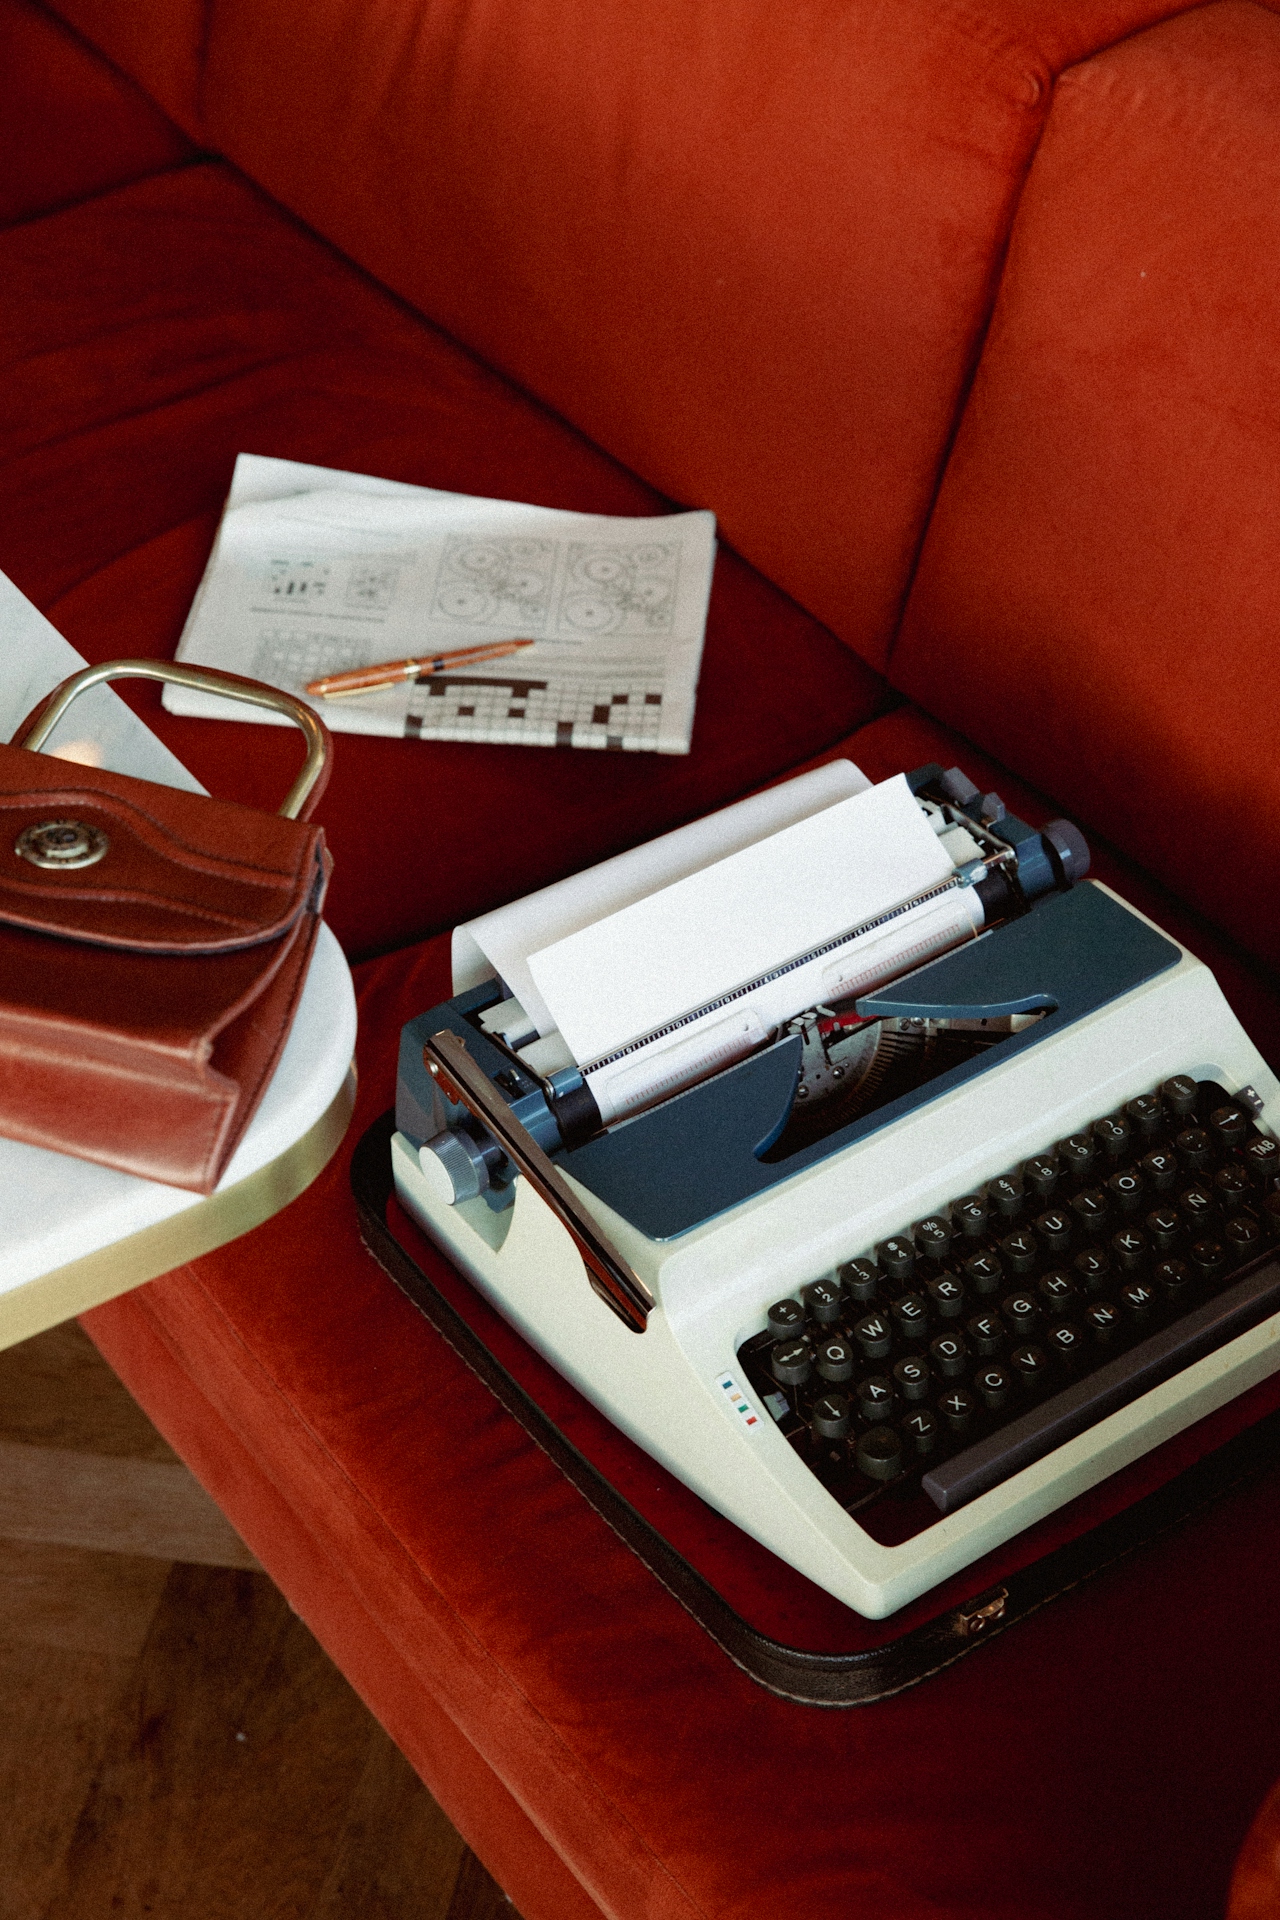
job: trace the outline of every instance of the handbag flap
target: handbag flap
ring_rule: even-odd
[[[257,945],[282,934],[306,908],[319,912],[330,867],[321,829],[225,801],[0,745],[0,923],[114,948],[157,953],[205,954]]]

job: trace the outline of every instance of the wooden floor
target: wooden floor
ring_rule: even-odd
[[[257,1563],[73,1324],[0,1354],[0,1920],[510,1920],[519,1917]]]

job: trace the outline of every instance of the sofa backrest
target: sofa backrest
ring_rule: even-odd
[[[193,137],[215,148],[393,289],[552,405],[667,495],[716,510],[726,539],[875,665],[884,666],[949,443],[986,324],[1017,199],[1062,67],[1172,9],[1169,0],[841,0],[651,0],[271,0],[54,0],[60,12],[143,84]]]

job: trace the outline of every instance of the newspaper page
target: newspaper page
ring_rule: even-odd
[[[563,511],[430,489],[242,453],[211,557],[178,648],[177,659],[247,675],[304,698],[305,684],[330,673],[409,658],[429,661],[416,677],[370,693],[312,702],[332,729],[413,738],[674,753],[689,751],[715,549],[714,516],[705,510],[633,519]],[[174,713],[283,725],[271,714],[170,685],[163,700]],[[511,638],[534,642],[505,658],[432,670],[431,656]]]

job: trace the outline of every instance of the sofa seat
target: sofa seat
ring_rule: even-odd
[[[61,211],[0,231],[0,367],[0,565],[89,659],[172,655],[207,558],[237,452],[250,450],[451,489],[605,513],[645,515],[671,506],[566,424],[421,320],[221,163],[179,164]],[[692,751],[686,756],[625,755],[341,737],[323,817],[337,863],[327,916],[349,952],[360,956],[402,945],[735,798],[835,740],[888,702],[882,678],[729,549],[717,561]],[[126,696],[209,788],[270,808],[290,781],[298,750],[288,731],[169,717],[154,687]]]
[[[773,1697],[735,1668],[558,1474],[360,1248],[343,1154],[304,1197],[250,1238],[86,1316],[90,1335],[223,1507],[529,1920],[636,1920],[871,1914],[891,1920],[1197,1920],[1223,1910],[1233,1857],[1280,1763],[1280,1590],[1273,1579],[1277,1481],[1246,1489],[905,1695],[868,1708],[826,1712]],[[352,1139],[391,1101],[399,1024],[449,991],[447,942],[439,938],[361,969],[361,1104]],[[960,761],[1037,819],[1052,809],[912,708],[860,729],[841,746],[875,777],[934,758]],[[1237,958],[1102,848],[1097,870],[1211,957],[1263,1042],[1276,1042],[1280,1007]]]

